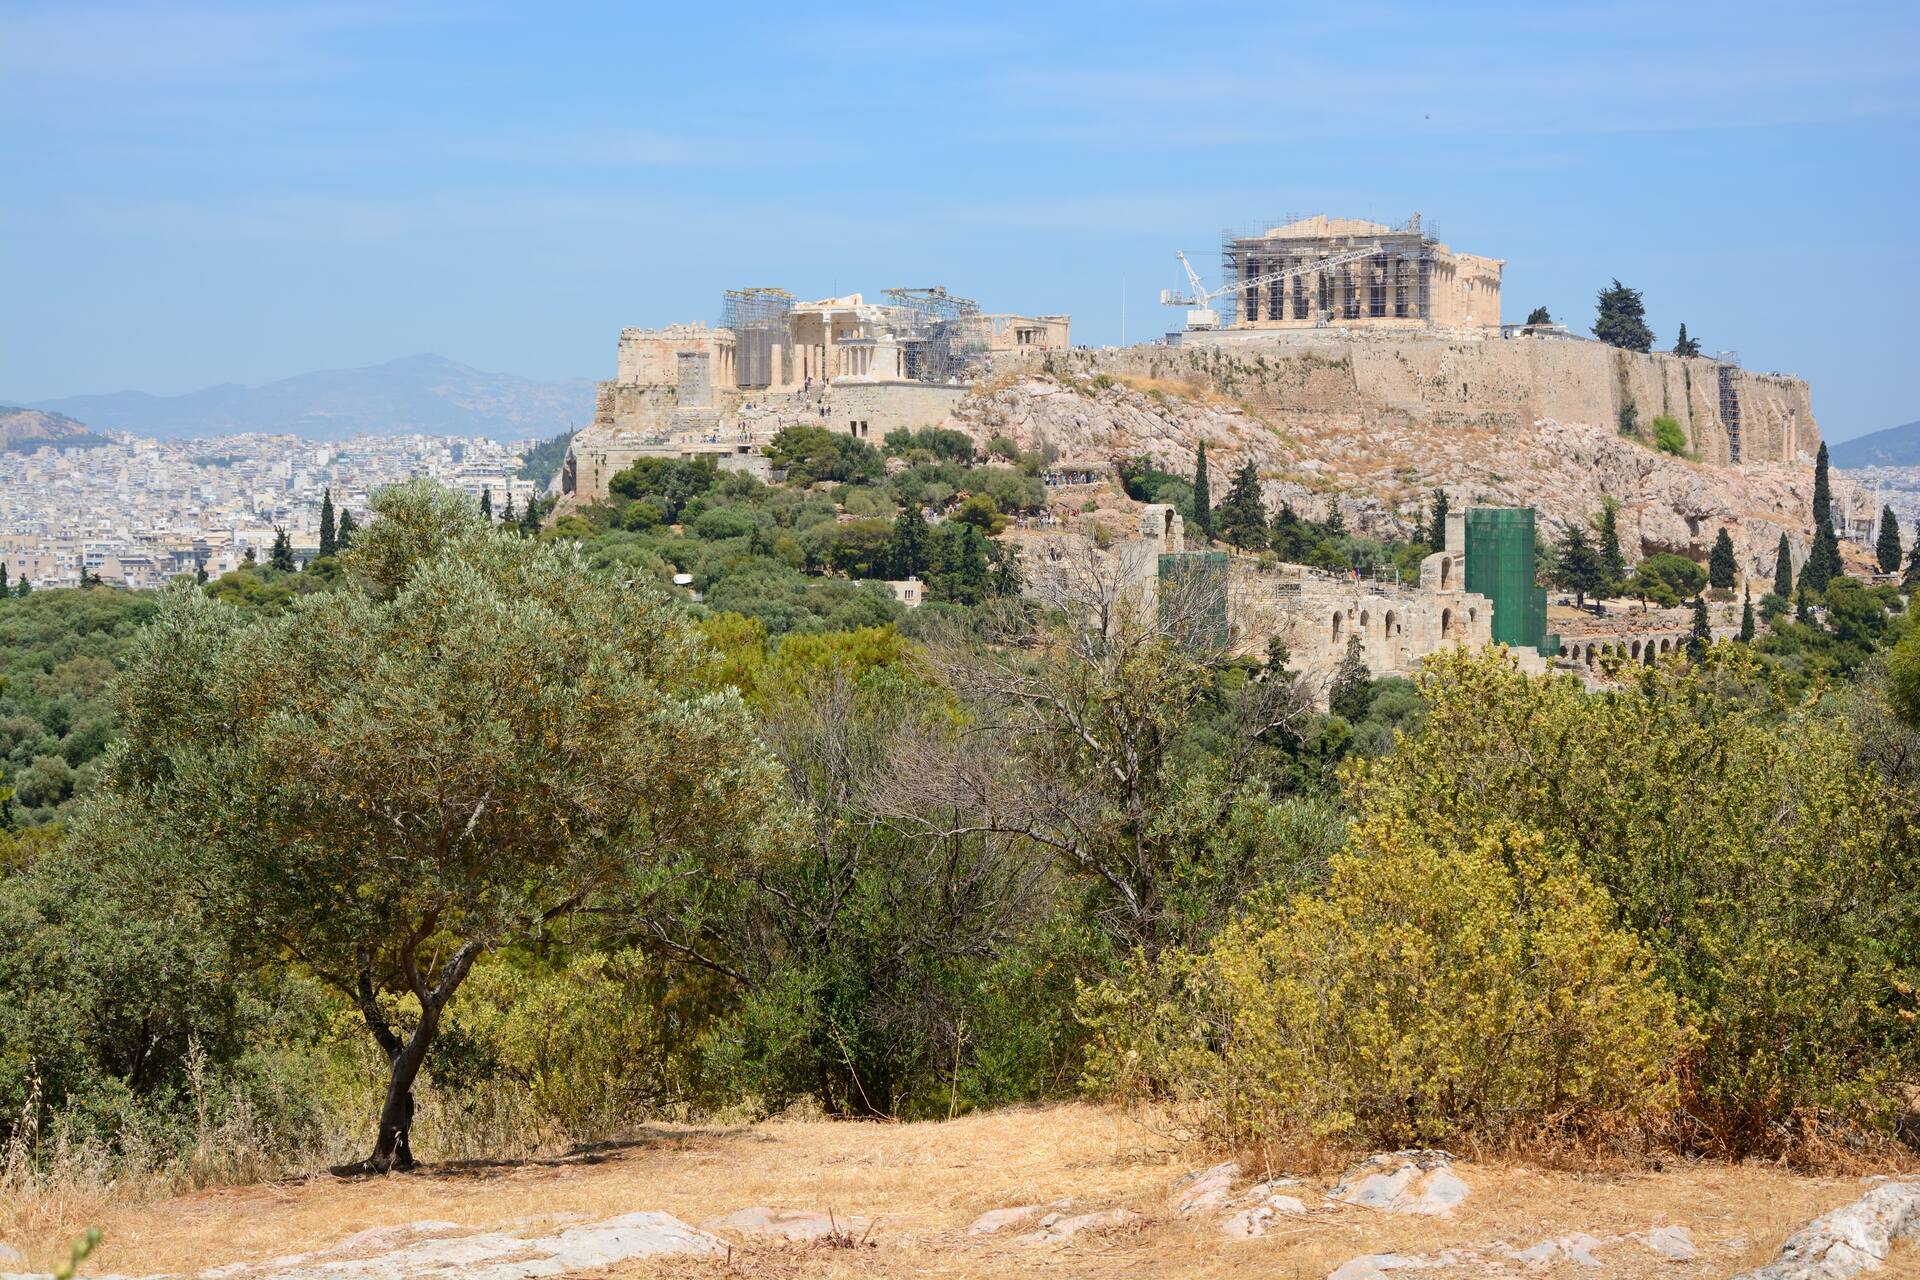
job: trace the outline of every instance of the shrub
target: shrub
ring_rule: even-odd
[[[1223,1138],[1260,1141],[1326,1138],[1397,1146],[1548,1130],[1597,1130],[1658,1119],[1675,1098],[1673,1066],[1685,1042],[1672,996],[1653,976],[1651,957],[1634,937],[1612,926],[1608,896],[1569,859],[1549,854],[1540,835],[1505,826],[1466,840],[1434,840],[1405,822],[1386,819],[1357,829],[1324,894],[1301,894],[1225,929],[1205,954],[1134,967],[1132,993],[1109,989],[1082,1002],[1096,1033],[1088,1079],[1099,1085],[1162,1075],[1203,1106]]]
[[[1663,414],[1655,416],[1652,422],[1655,432],[1656,447],[1661,451],[1681,457],[1686,453],[1687,443],[1685,435],[1678,421],[1670,415]]]

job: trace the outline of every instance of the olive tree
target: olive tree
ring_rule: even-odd
[[[122,868],[191,885],[252,955],[302,965],[351,1000],[390,1066],[374,1147],[359,1171],[409,1167],[412,1091],[449,1001],[487,950],[545,934],[561,917],[618,906],[632,886],[713,847],[747,843],[778,777],[758,749],[739,696],[699,690],[699,639],[652,587],[624,588],[591,575],[574,548],[500,535],[459,495],[423,484],[388,490],[374,501],[375,520],[345,556],[349,586],[299,600],[282,616],[250,617],[191,588],[171,589],[129,661],[119,695],[126,731],[89,829]]]

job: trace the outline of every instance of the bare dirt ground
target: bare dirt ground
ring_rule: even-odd
[[[1316,1280],[1361,1254],[1435,1255],[1449,1247],[1526,1246],[1575,1232],[1606,1238],[1674,1224],[1686,1227],[1699,1252],[1692,1261],[1673,1262],[1630,1240],[1599,1249],[1600,1271],[1563,1258],[1530,1268],[1481,1262],[1424,1268],[1410,1274],[1433,1278],[1492,1275],[1720,1278],[1771,1260],[1790,1231],[1861,1194],[1861,1178],[1804,1176],[1765,1166],[1669,1163],[1664,1169],[1575,1172],[1463,1160],[1452,1167],[1471,1192],[1449,1217],[1408,1216],[1326,1201],[1339,1170],[1303,1173],[1294,1193],[1311,1207],[1306,1215],[1277,1221],[1263,1238],[1234,1242],[1221,1233],[1222,1212],[1180,1215],[1178,1179],[1220,1157],[1182,1147],[1126,1113],[1088,1105],[1012,1110],[914,1125],[783,1120],[733,1128],[657,1126],[622,1141],[542,1161],[438,1167],[382,1179],[342,1181],[331,1176],[190,1194],[152,1204],[74,1206],[70,1220],[39,1222],[38,1238],[53,1241],[97,1225],[106,1241],[82,1274],[185,1274],[327,1248],[360,1231],[424,1220],[523,1232],[656,1209],[697,1225],[750,1206],[820,1210],[875,1220],[862,1245],[785,1242],[716,1228],[732,1255],[636,1260],[578,1274],[627,1277],[986,1277],[990,1276],[1298,1278]],[[966,1226],[988,1209],[1072,1201],[1072,1214],[1123,1207],[1140,1215],[1131,1222],[1048,1244],[1018,1244],[1019,1230],[969,1237]],[[1920,1260],[1903,1248],[1877,1276],[1920,1276]],[[1245,1181],[1289,1172],[1250,1170]]]

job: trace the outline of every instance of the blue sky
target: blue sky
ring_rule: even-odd
[[[41,4],[0,2],[0,398],[31,399],[134,387],[163,394],[434,351],[477,366],[541,377],[609,375],[618,327],[715,316],[723,287],[777,283],[805,295],[941,283],[998,310],[1071,312],[1077,342],[1117,342],[1148,336],[1173,323],[1156,294],[1177,282],[1176,247],[1213,269],[1219,231],[1313,211],[1401,220],[1416,210],[1455,247],[1506,258],[1505,313],[1515,321],[1538,302],[1585,327],[1595,291],[1615,275],[1641,290],[1663,346],[1682,320],[1706,346],[1812,379],[1816,412],[1832,439],[1918,418],[1920,5],[1164,4],[902,6],[898,5],[517,5],[485,3]]]

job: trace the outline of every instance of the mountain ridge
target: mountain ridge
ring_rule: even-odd
[[[1870,433],[1850,440],[1832,443],[1828,448],[1831,464],[1844,468],[1876,466],[1920,466],[1920,419]]]
[[[539,380],[480,370],[436,354],[420,353],[369,366],[312,371],[252,386],[226,382],[170,397],[134,390],[32,401],[27,408],[80,420],[96,428],[167,439],[249,433],[294,433],[313,440],[341,440],[361,433],[485,436],[501,439],[548,438],[592,416],[595,383],[588,379]]]

